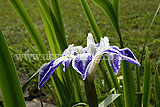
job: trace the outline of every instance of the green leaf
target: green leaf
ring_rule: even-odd
[[[112,89],[112,85],[105,70],[101,62],[99,65],[99,66],[102,74],[104,78],[104,82],[106,82],[107,86],[109,89],[107,90],[111,90]]]
[[[141,93],[141,75],[142,67],[143,66],[140,67],[136,66],[136,79],[137,87],[137,91],[135,92],[140,93]],[[137,107],[141,107],[142,99],[142,94],[137,94],[136,99],[136,105]],[[141,64],[142,65],[142,62]]]
[[[41,53],[42,54],[47,53],[47,51],[43,42],[40,36],[33,23],[32,22],[31,18],[30,18],[22,4],[20,0],[10,0],[11,5],[12,5],[15,10],[17,14],[20,18],[21,20],[28,32],[33,41],[33,42],[38,50],[40,54]]]
[[[115,13],[114,9],[110,1],[108,0],[91,0],[93,1],[105,12],[112,24],[118,35],[120,40],[120,44],[121,48],[123,48],[123,44],[120,31],[119,28],[118,20]]]
[[[56,74],[57,73],[53,73],[51,77],[52,82],[56,91],[56,93],[58,97],[59,101],[62,106],[67,105],[65,106],[70,106],[68,104],[69,102],[67,101],[71,100],[69,98],[68,92],[67,92],[65,87],[61,81]]]
[[[150,59],[148,53],[148,49],[146,46],[146,52],[145,61],[145,65],[144,70],[145,68],[144,72],[144,76],[143,91],[143,107],[149,107],[150,97],[151,92],[150,94],[151,90],[151,70]]]
[[[156,103],[156,107],[159,107],[160,105],[160,90],[159,92],[160,86],[160,81],[159,77],[158,66],[156,67],[155,76],[155,95]]]
[[[54,36],[53,36],[55,41],[59,40],[58,41],[58,42],[62,50],[62,51],[67,48],[67,43],[65,37],[64,39],[65,33],[66,32],[63,32],[61,27],[58,21],[57,21],[55,16],[52,12],[50,7],[49,6],[46,1],[42,0],[38,0],[39,4],[42,9],[42,11],[43,11],[45,16],[47,20],[49,25],[50,25],[51,30],[54,31]]]
[[[95,37],[97,42],[101,41],[100,40],[101,34],[99,29],[94,18],[94,16],[93,16],[91,11],[88,5],[86,0],[80,0],[83,8],[84,10],[90,25],[93,31],[94,35],[94,37]]]
[[[159,11],[160,7],[160,4],[159,4],[157,9],[155,13],[151,23],[149,28],[149,32],[151,28],[157,15]]]
[[[25,92],[26,89],[30,83],[32,79],[34,79],[39,73],[39,71],[38,71],[34,73],[27,81],[22,87],[23,92]]]
[[[97,106],[100,107],[106,107],[110,105],[112,103],[119,97],[122,95],[120,94],[112,94],[110,95]]]
[[[122,60],[122,68],[123,82],[124,95],[125,103],[125,107],[135,107],[135,88],[133,76],[133,72],[132,72],[129,62],[128,62],[124,60]]]
[[[117,76],[115,75],[112,68],[109,64],[108,60],[105,60],[105,64],[107,68],[107,70],[109,73],[109,75],[117,92],[117,93],[121,93],[120,86],[120,84],[118,82]],[[122,96],[119,97],[121,98],[117,99],[117,105],[121,107],[125,106],[124,105],[124,101]],[[106,55],[105,58],[106,59],[108,59]]]
[[[145,53],[145,49],[149,35],[151,29],[156,17],[158,12],[160,8],[160,3],[155,13],[150,25],[148,31],[146,32],[145,41],[143,45],[142,53],[141,51],[140,54],[141,52],[140,57],[140,64],[142,65],[144,53]],[[141,85],[141,78],[142,70],[142,66],[140,67],[136,67],[136,71],[137,85],[137,92],[141,92],[141,87],[140,89]],[[136,100],[137,106],[139,106],[141,105],[142,96],[140,95],[137,96],[137,102]]]
[[[59,2],[59,0],[50,0],[51,2],[53,14],[55,15],[56,19],[59,23],[63,32],[65,33],[65,32],[64,24],[61,10]],[[64,33],[63,37],[64,36],[63,38],[66,39],[66,37]]]
[[[49,93],[52,97],[53,102],[54,100],[54,105],[56,106],[60,105],[59,104],[57,100],[59,99],[57,99],[55,94],[54,93],[52,89],[48,84],[49,83],[46,83],[44,84],[47,89]]]
[[[118,20],[119,10],[119,0],[113,0],[113,6],[117,20]]]
[[[0,50],[1,48],[0,55],[0,88],[1,92],[5,107],[10,107],[14,105],[16,107],[26,107],[25,102],[22,91],[20,84],[20,82],[18,78],[17,71],[16,71],[14,63],[9,51],[7,44],[1,30],[1,27],[0,30]]]
[[[72,106],[73,107],[81,106],[85,106],[89,107],[88,104],[84,103],[77,103]]]
[[[57,53],[61,53],[60,47],[55,35],[55,34],[54,30],[53,32],[48,22],[44,13],[42,9],[43,8],[39,6],[40,8],[41,17],[43,22],[46,34],[47,38],[49,42],[49,44],[52,54],[55,54],[56,52],[55,48],[56,50],[57,48]],[[55,58],[54,55],[53,57]]]
[[[73,69],[71,66],[68,68],[71,73],[73,79],[73,83],[75,87],[75,95],[76,99],[75,97],[76,100],[75,101],[83,102],[82,88],[80,84],[80,80],[78,75],[76,71],[74,70]],[[68,71],[67,70],[67,72],[68,72]]]

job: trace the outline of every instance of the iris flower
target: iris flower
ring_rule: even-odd
[[[100,39],[100,43],[96,44],[91,33],[89,33],[87,39],[87,45],[84,49],[82,46],[74,46],[73,44],[71,45],[66,49],[64,51],[62,54],[62,56],[46,64],[42,65],[42,67],[38,70],[40,70],[39,79],[39,88],[41,88],[46,81],[47,81],[57,68],[60,64],[63,64],[64,68],[63,67],[63,71],[67,71],[66,70],[71,62],[72,64],[72,66],[82,77],[84,81],[88,75],[88,78],[93,78],[94,72],[95,74],[95,69],[99,62],[103,59],[104,55],[108,55],[108,59],[110,64],[110,66],[112,66],[114,73],[117,74],[120,68],[120,64],[122,59],[126,60],[130,62],[139,66],[140,66],[140,64],[132,52],[129,48],[120,49],[116,46],[110,46],[108,37],[105,37]]]

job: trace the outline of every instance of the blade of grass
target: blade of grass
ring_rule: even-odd
[[[156,107],[159,107],[160,105],[160,90],[159,92],[160,86],[160,81],[159,77],[158,66],[156,67],[155,76],[155,95],[156,103]]]
[[[65,34],[66,36],[65,31],[64,24],[61,10],[59,2],[59,0],[49,0],[51,1],[52,9],[53,12],[56,18],[56,19],[59,23],[63,32],[64,32],[64,36],[63,34],[64,37],[62,38],[66,39],[66,38]]]
[[[44,25],[45,30],[47,38],[48,38],[49,44],[52,54],[55,54],[56,53],[55,50],[57,47],[57,52],[60,53],[61,53],[60,47],[58,42],[54,33],[54,30],[53,32],[49,24],[43,11],[41,7],[39,5],[42,20]]]
[[[42,97],[41,94],[40,90],[38,90],[39,97],[40,101],[41,107],[43,107]]]
[[[53,102],[54,100],[54,105],[57,106],[59,106],[59,104],[55,95],[51,89],[51,88],[48,84],[47,82],[45,85],[49,93],[52,97]]]
[[[141,69],[143,68],[136,66],[136,77],[137,89],[137,93],[141,93]],[[137,94],[136,99],[136,105],[137,107],[141,107],[142,99],[142,95],[141,94]],[[141,64],[142,66],[142,63]]]
[[[122,60],[122,68],[123,82],[124,95],[125,103],[125,107],[135,107],[135,89],[133,75],[129,62],[125,61],[126,60]]]
[[[97,39],[95,40],[99,42],[100,40],[101,34],[99,29],[94,18],[94,16],[93,16],[91,11],[88,5],[86,0],[80,0],[83,8],[88,20],[91,27],[93,31],[94,35],[94,37]]]
[[[123,48],[123,44],[121,34],[119,28],[118,20],[115,13],[114,9],[110,1],[108,0],[91,0],[100,7],[105,13],[108,17],[112,24],[118,35],[120,40],[120,44],[121,48]]]
[[[42,0],[38,0],[39,4],[42,9],[43,13],[44,11],[44,15],[45,15],[49,25],[50,25],[52,32],[53,30],[55,35],[54,36],[55,40],[58,40],[58,42],[62,50],[62,51],[67,48],[67,43],[65,37],[64,39],[65,34],[62,30],[60,25],[58,21],[57,21],[55,16],[52,12],[50,7],[49,6],[46,1]]]
[[[42,53],[47,53],[47,51],[44,44],[41,39],[40,34],[39,36],[38,32],[35,27],[31,20],[31,19],[27,13],[20,0],[10,0],[11,5],[12,5],[16,12],[19,17],[24,25],[33,41],[33,42],[38,50],[40,52],[38,53],[44,54]]]
[[[148,53],[148,49],[146,46],[146,52],[145,61],[145,65],[144,70],[145,68],[144,72],[144,76],[143,91],[143,107],[149,107],[150,96],[151,88],[151,70],[150,59]]]
[[[16,71],[14,63],[9,51],[8,47],[2,32],[0,27],[0,50],[1,48],[0,55],[0,70],[1,68],[0,73],[0,88],[4,103],[4,104],[6,107],[10,107],[14,105],[14,106],[19,107],[26,107],[25,102],[22,91],[20,84],[20,82],[18,78],[17,71]]]
[[[101,62],[99,65],[99,66],[102,74],[104,78],[105,83],[106,82],[108,89],[109,90],[113,89],[112,88],[112,85],[108,77],[108,75],[107,75],[105,70]]]
[[[75,95],[76,99],[75,97],[76,101],[75,99],[76,102],[80,101],[78,102],[83,102],[82,88],[80,84],[79,75],[78,77],[77,71],[76,73],[70,65],[69,69],[71,72],[71,74],[73,79],[73,83],[75,87]]]
[[[73,107],[82,107],[80,106],[85,107],[89,107],[88,104],[84,103],[77,103],[72,106]]]
[[[143,57],[145,52],[145,49],[149,35],[151,29],[155,19],[157,15],[160,8],[160,3],[155,13],[150,25],[148,31],[146,33],[145,42],[144,42],[142,51],[140,57],[140,64],[142,65],[143,61]],[[137,71],[136,69],[137,73],[136,71],[137,85],[137,92],[141,92],[141,80],[142,70],[142,66],[141,67],[137,67]],[[139,106],[141,105],[142,98],[141,94],[140,97],[138,94],[137,98],[137,102],[136,100],[137,106]]]
[[[113,6],[117,20],[118,20],[119,10],[119,0],[113,0]]]
[[[120,94],[112,94],[110,95],[97,106],[100,107],[106,107],[110,105],[112,103],[119,97],[122,95]]]
[[[69,96],[67,92],[65,87],[61,81],[55,73],[53,73],[51,77],[52,82],[56,91],[59,101],[61,106],[66,106],[64,105],[68,106],[69,101],[68,103]]]
[[[117,93],[121,93],[120,86],[118,82],[117,76],[115,75],[112,68],[109,64],[108,60],[105,60],[105,64],[107,68],[107,70],[109,73],[109,75],[112,80],[112,81]],[[117,103],[119,107],[124,107],[124,101],[122,96],[119,97],[121,98],[118,98],[116,102],[117,102],[116,105]],[[106,59],[108,59],[106,55],[105,58]]]

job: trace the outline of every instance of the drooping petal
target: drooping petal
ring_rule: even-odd
[[[129,48],[123,48],[125,49],[120,49],[120,51],[121,55],[120,55],[123,59],[128,61],[139,66],[140,66],[140,64],[133,53]]]
[[[40,70],[39,79],[39,87],[40,89],[43,85],[50,77],[57,68],[62,62],[65,62],[69,60],[67,57],[62,57],[58,58],[54,60],[47,64],[42,65],[42,67],[38,70]]]
[[[83,79],[84,81],[85,79],[87,74],[85,73],[87,72],[85,72],[88,65],[92,60],[93,56],[94,55],[87,53],[83,53],[85,54],[80,54],[75,57],[72,62],[72,65],[75,70],[79,73],[80,73]]]
[[[120,68],[121,58],[119,55],[115,54],[108,54],[108,56],[109,62],[112,67],[115,74],[117,74]]]
[[[63,70],[65,72],[69,65],[71,61],[71,60],[72,59],[68,60],[62,63],[64,67]]]
[[[109,61],[111,66],[112,66],[114,73],[117,74],[120,68],[120,63],[122,57],[123,59],[128,61],[139,66],[140,66],[140,64],[130,49],[126,48],[122,49],[120,49],[116,46],[110,46],[110,48],[104,51],[103,54],[108,54]]]

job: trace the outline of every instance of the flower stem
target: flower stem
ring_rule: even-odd
[[[90,81],[86,78],[85,83],[85,91],[87,98],[89,106],[90,107],[98,107],[98,103],[96,91],[94,83],[94,80]]]

